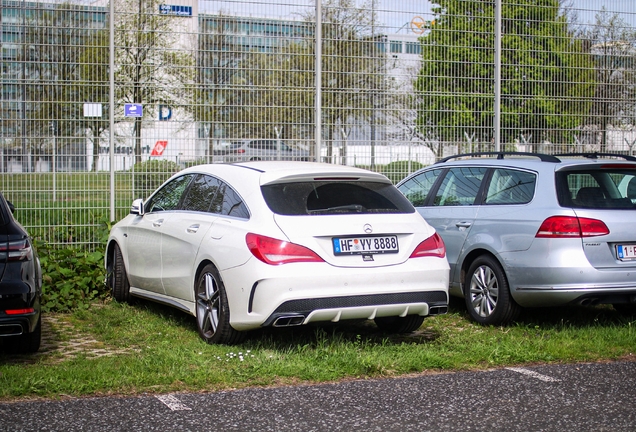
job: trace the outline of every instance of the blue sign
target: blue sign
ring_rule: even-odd
[[[159,105],[159,120],[162,121],[166,121],[171,119],[172,114],[172,110],[169,106],[165,105]]]
[[[171,5],[161,4],[159,6],[159,13],[167,15],[188,16],[192,16],[192,6]]]
[[[125,117],[142,117],[143,115],[143,108],[142,104],[125,104]]]

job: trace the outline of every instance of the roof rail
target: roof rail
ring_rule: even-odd
[[[463,157],[486,156],[497,156],[497,159],[504,159],[505,156],[519,156],[536,157],[540,159],[541,161],[546,162],[558,163],[561,162],[556,156],[539,153],[523,152],[507,152],[487,152],[469,153],[450,156],[443,158],[435,163],[443,163],[449,160],[458,158]]]
[[[587,158],[592,159],[597,159],[600,157],[615,157],[622,158],[628,161],[636,161],[636,157],[628,155],[613,153],[606,153],[593,152],[589,153],[561,153],[553,155],[558,156],[564,157],[571,156],[578,156]]]

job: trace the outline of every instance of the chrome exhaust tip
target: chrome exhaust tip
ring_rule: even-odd
[[[284,327],[297,326],[302,325],[305,319],[305,315],[293,315],[289,316],[282,316],[277,318],[272,325],[274,327]]]
[[[8,324],[4,325],[0,325],[0,336],[18,336],[23,335],[24,331],[21,325],[17,324]]]
[[[448,310],[448,307],[446,306],[435,306],[429,308],[429,316],[434,316],[444,314],[446,314]]]

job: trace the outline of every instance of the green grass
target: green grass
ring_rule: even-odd
[[[16,208],[15,217],[29,232],[34,239],[47,243],[53,247],[61,247],[83,245],[91,249],[101,248],[99,231],[103,224],[110,221],[110,173],[76,172],[70,173],[62,172],[55,175],[51,173],[7,173],[0,176],[0,186],[5,198],[13,203]],[[132,200],[136,198],[146,198],[152,191],[157,183],[169,177],[170,173],[154,174],[157,178],[151,189],[133,189],[133,183],[139,181],[143,173],[117,172],[115,176],[115,222],[128,214]]]
[[[590,362],[636,358],[636,318],[623,316],[606,306],[527,310],[517,323],[504,327],[482,327],[469,321],[461,305],[453,301],[449,315],[428,318],[417,332],[409,335],[382,334],[370,321],[324,326],[307,326],[285,329],[265,329],[252,332],[246,341],[238,346],[209,346],[199,339],[193,317],[165,307],[145,302],[128,305],[109,302],[101,306],[69,315],[57,315],[58,320],[72,324],[73,331],[62,331],[63,327],[55,327],[54,342],[61,345],[76,333],[91,336],[95,347],[121,351],[111,356],[93,358],[87,353],[66,357],[59,353],[46,353],[33,356],[13,356],[0,353],[0,401],[19,398],[152,393],[186,391],[210,391],[257,386],[326,382],[356,378],[396,377],[405,374],[479,369],[541,363]]]

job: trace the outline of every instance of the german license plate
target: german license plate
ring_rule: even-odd
[[[388,235],[384,236],[347,237],[338,237],[332,239],[333,247],[335,255],[347,255],[370,254],[398,253],[399,249],[397,236],[393,235]]]
[[[636,258],[636,244],[630,244],[628,245],[617,245],[616,247],[617,251],[617,255],[620,260],[635,260]]]

